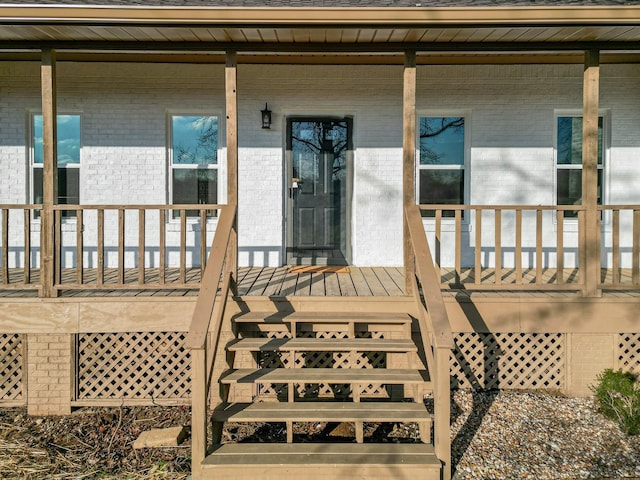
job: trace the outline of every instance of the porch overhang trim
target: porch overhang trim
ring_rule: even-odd
[[[23,5],[0,4],[0,23],[63,23],[96,24],[233,25],[298,25],[302,26],[389,25],[419,25],[423,26],[470,25],[613,25],[639,24],[640,20],[640,6],[618,6],[506,7],[439,7],[435,8],[421,7],[403,8],[385,7],[381,8],[361,7],[323,8],[303,7],[294,8],[282,7],[269,8],[261,7],[201,7],[127,6]]]
[[[588,50],[597,50],[621,52],[637,52],[640,48],[640,42],[606,42],[602,41],[592,42],[459,42],[343,43],[303,43],[289,42],[283,43],[265,42],[261,43],[251,42],[138,42],[116,41],[0,41],[0,51],[37,51],[48,47],[59,51],[94,52],[147,52],[168,53],[191,52],[222,53],[229,50],[247,54],[322,54],[397,54],[410,50],[419,53],[506,53],[535,53],[582,52]]]

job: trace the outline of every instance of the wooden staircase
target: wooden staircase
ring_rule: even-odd
[[[238,336],[226,345],[228,363],[232,368],[221,374],[222,398],[212,417],[214,436],[210,454],[202,462],[200,471],[203,478],[230,479],[283,479],[301,476],[305,478],[408,478],[441,479],[441,467],[431,443],[431,416],[423,402],[424,395],[433,389],[423,364],[418,358],[418,349],[412,338],[412,318],[407,314],[390,313],[290,312],[250,312],[234,316],[231,326]],[[250,443],[220,444],[220,435],[224,423],[265,422],[284,424],[287,436],[279,443]],[[300,442],[293,427],[299,422],[330,422],[352,424],[354,437],[332,443],[325,437],[321,443]],[[367,423],[416,423],[420,437],[409,443],[375,443],[364,434]]]
[[[449,362],[454,341],[436,273],[417,205],[404,206],[412,261],[405,263],[405,297],[309,297],[301,299],[261,297],[257,302],[247,297],[235,297],[237,260],[236,205],[222,207],[186,342],[191,351],[192,371],[192,473],[194,479],[331,479],[392,479],[413,478],[450,480],[451,474]],[[279,443],[222,443],[223,425],[238,422],[270,422],[284,424],[286,433]],[[336,422],[353,424],[354,435],[349,442],[304,442],[295,432],[299,422]],[[414,422],[419,433],[411,444],[386,441],[366,435],[368,422],[399,423]],[[432,393],[434,414],[430,415],[423,402],[426,393]]]

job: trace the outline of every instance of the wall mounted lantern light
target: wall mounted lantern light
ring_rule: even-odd
[[[267,103],[265,103],[265,107],[262,111],[261,109],[262,128],[265,129],[270,129],[272,118],[272,114],[271,110],[268,109],[268,107]]]

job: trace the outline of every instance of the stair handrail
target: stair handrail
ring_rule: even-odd
[[[417,304],[418,318],[427,366],[433,386],[434,400],[434,449],[437,457],[442,463],[444,480],[451,478],[450,402],[450,357],[454,344],[450,323],[441,291],[439,278],[436,271],[424,228],[418,205],[407,205],[404,210],[415,263],[415,277],[409,279],[413,287],[412,292]],[[417,279],[422,287],[422,298],[418,287]]]
[[[186,348],[190,349],[192,366],[192,423],[191,427],[192,447],[192,472],[198,472],[207,454],[207,431],[208,417],[207,412],[212,375],[225,307],[229,292],[232,287],[235,268],[235,255],[230,255],[229,248],[236,243],[231,242],[238,207],[234,205],[222,206],[216,230],[201,283],[188,334],[185,340]],[[217,303],[220,281],[222,284],[220,303]]]

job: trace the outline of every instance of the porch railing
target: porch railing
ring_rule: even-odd
[[[199,288],[201,278],[206,266],[207,250],[217,217],[222,205],[55,205],[53,228],[54,260],[53,291],[68,290],[180,289]],[[1,254],[0,263],[0,289],[43,290],[43,282],[48,280],[42,276],[42,240],[46,233],[41,230],[42,205],[0,205]]]
[[[1,239],[0,267],[1,271],[0,288],[7,290],[13,289],[28,290],[41,290],[40,275],[40,242],[33,239],[34,234],[31,219],[41,211],[43,205],[37,204],[0,205],[1,217],[0,221]]]
[[[598,238],[599,246],[598,250],[602,256],[601,261],[602,268],[598,287],[604,290],[620,290],[640,288],[640,205],[606,205],[599,208],[602,227],[597,230],[602,235]]]
[[[436,455],[443,465],[443,479],[451,478],[450,402],[450,371],[449,362],[454,343],[449,320],[440,287],[440,283],[421,220],[420,211],[416,205],[405,207],[405,216],[410,238],[410,244],[415,260],[415,276],[409,279],[417,306],[419,323],[426,363],[433,386],[434,398],[434,447]],[[421,288],[422,296],[418,287],[418,281]]]
[[[582,254],[585,228],[585,208],[581,206],[444,205],[420,205],[427,233],[434,246],[434,261],[443,287],[466,288],[481,290],[582,290],[585,284]],[[567,266],[567,256],[572,261]]]
[[[529,290],[586,291],[588,279],[601,290],[640,289],[640,205],[607,205],[597,207],[600,213],[597,225],[586,225],[586,208],[580,205],[554,206],[477,205],[420,205],[423,223],[433,248],[435,265],[442,288],[458,288],[478,290]],[[596,265],[601,265],[597,278],[586,279],[586,254],[587,230],[596,232]]]
[[[217,381],[213,377],[216,356],[228,295],[236,290],[235,277],[236,261],[234,251],[236,247],[237,233],[235,229],[236,206],[226,206],[221,209],[220,218],[209,256],[209,260],[203,276],[188,335],[185,342],[187,347],[191,349],[192,372],[192,472],[197,472],[208,451],[207,435],[208,409],[211,403],[221,399],[217,392]]]

